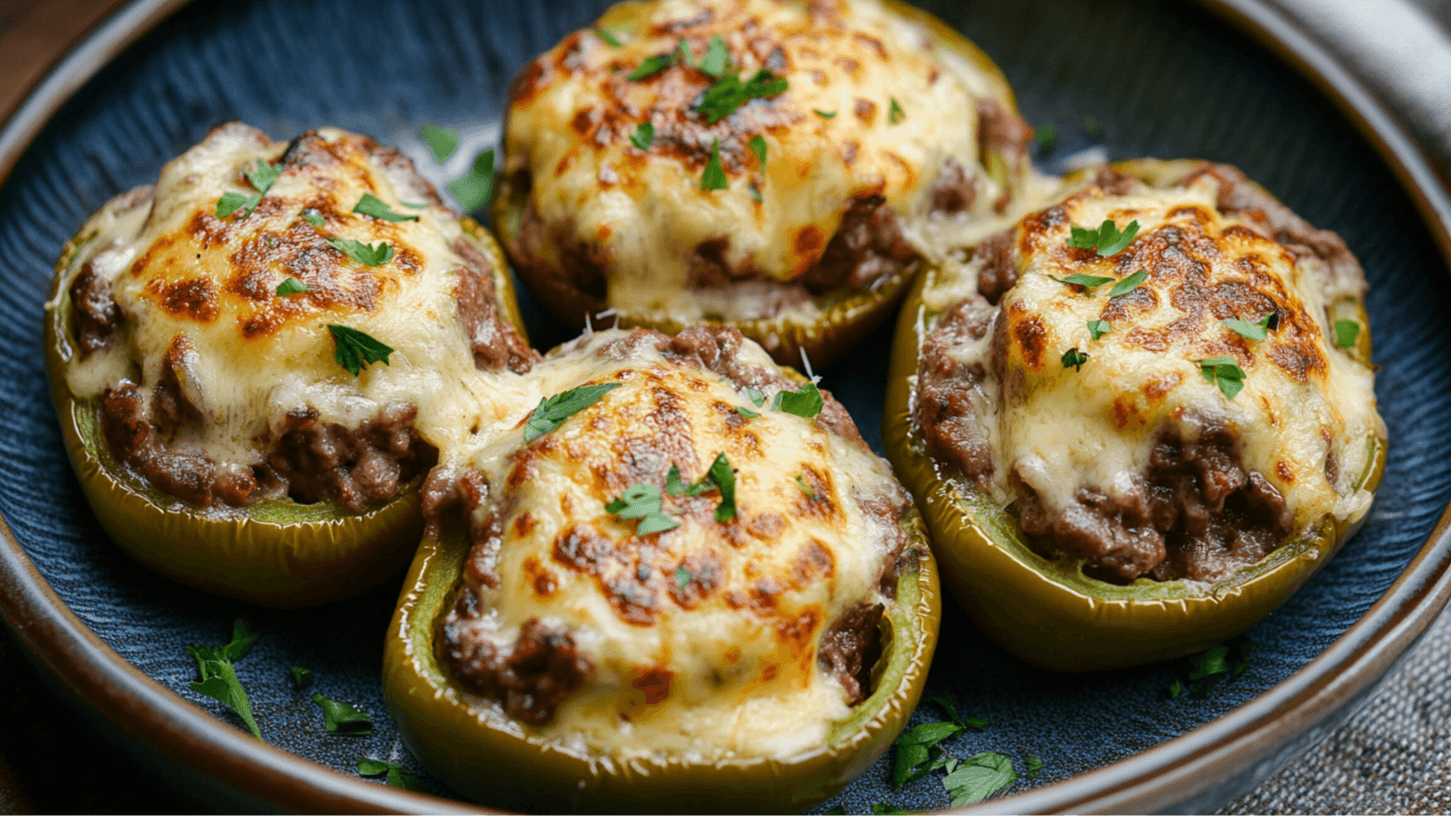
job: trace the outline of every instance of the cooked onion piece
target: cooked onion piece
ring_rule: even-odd
[[[1016,113],[1011,91],[994,65],[961,36],[927,14],[893,2],[692,2],[623,3],[529,64],[514,83],[505,137],[506,157],[495,218],[510,256],[535,294],[563,319],[582,325],[585,314],[612,308],[625,322],[675,330],[699,321],[736,325],[783,362],[796,363],[803,345],[817,360],[837,356],[897,301],[923,252],[919,228],[930,220],[978,220],[1004,213],[1031,175],[1024,147],[1032,132]]]

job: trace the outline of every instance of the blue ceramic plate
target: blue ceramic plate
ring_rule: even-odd
[[[315,610],[278,612],[211,597],[172,584],[129,561],[106,540],[83,501],[64,454],[42,371],[41,313],[59,248],[93,210],[122,189],[153,181],[161,165],[224,120],[243,119],[282,139],[327,123],[366,133],[404,149],[437,184],[462,173],[476,151],[498,144],[507,82],[526,60],[597,16],[605,2],[245,1],[184,7],[148,33],[178,2],[141,1],[108,24],[57,71],[0,138],[0,169],[23,150],[0,194],[0,401],[5,468],[0,469],[0,508],[10,533],[0,551],[0,605],[21,641],[109,735],[218,808],[350,810],[449,808],[356,777],[358,758],[392,759],[420,773],[430,794],[451,797],[404,750],[388,717],[379,677],[382,638],[399,587],[397,582],[350,602]],[[1384,482],[1368,525],[1302,592],[1248,634],[1257,646],[1247,671],[1204,695],[1171,699],[1172,664],[1087,675],[1058,675],[1018,663],[974,630],[954,608],[947,611],[926,697],[947,693],[991,726],[944,743],[954,756],[1002,751],[1024,772],[1029,755],[1043,761],[1036,779],[1022,778],[993,809],[1212,809],[1293,757],[1350,711],[1445,603],[1448,544],[1438,523],[1451,490],[1451,381],[1440,373],[1451,356],[1442,224],[1419,213],[1445,200],[1416,154],[1377,108],[1312,51],[1296,51],[1352,119],[1270,54],[1207,11],[1148,0],[1046,0],[1025,16],[1020,0],[927,3],[1002,65],[1030,122],[1056,125],[1058,142],[1038,157],[1049,169],[1073,152],[1100,144],[1110,157],[1202,157],[1238,165],[1314,224],[1338,231],[1365,264],[1379,373],[1377,391],[1392,443]],[[263,635],[238,669],[269,749],[244,736],[233,714],[188,688],[196,670],[184,647],[224,642],[238,616]],[[884,328],[825,377],[876,449],[889,337]],[[824,807],[860,812],[879,802],[916,810],[948,806],[939,773],[892,792],[889,756]],[[289,682],[288,666],[312,668],[319,692],[373,713],[376,729],[361,738],[324,733],[320,710]],[[465,144],[445,168],[436,165],[417,134],[424,122],[461,129]],[[1279,36],[1247,0],[1212,5],[1273,45]],[[542,349],[570,335],[527,302],[531,335]],[[913,721],[942,718],[925,703]]]

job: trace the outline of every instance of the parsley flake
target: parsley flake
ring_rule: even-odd
[[[673,529],[680,526],[680,522],[662,513],[662,499],[660,489],[654,485],[641,483],[632,486],[618,497],[606,505],[606,511],[622,519],[640,519],[636,529],[636,535],[641,536]]]
[[[753,181],[748,184],[748,191],[755,203],[762,203],[762,195],[760,190],[756,183]]]
[[[803,476],[799,475],[794,478],[797,484],[802,493],[806,495],[810,500],[815,500],[817,497],[813,489],[808,485],[806,483]]]
[[[381,242],[371,245],[354,240],[328,236],[324,240],[332,247],[356,262],[370,267],[382,265],[392,259],[395,253],[393,247],[385,242]]]
[[[1184,689],[1183,684],[1180,680],[1176,678],[1171,683],[1169,687],[1169,694],[1171,699],[1176,699],[1183,693]]]
[[[829,112],[818,109],[813,109],[813,112],[820,117],[828,120],[832,119],[838,114],[834,111]]]
[[[730,66],[730,57],[727,45],[720,36],[716,35],[711,38],[706,55],[700,61],[696,67],[703,72],[715,78],[720,78]]]
[[[300,690],[312,685],[314,681],[314,673],[309,669],[301,667],[290,667],[289,671],[295,689]]]
[[[642,122],[637,127],[635,131],[630,137],[631,143],[637,148],[643,151],[648,151],[653,143],[654,133],[653,123],[649,122]]]
[[[1091,290],[1107,283],[1114,281],[1114,278],[1110,277],[1088,275],[1079,273],[1062,278],[1050,275],[1049,278],[1066,285],[1075,285],[1083,287],[1087,290]]]
[[[942,765],[941,759],[922,767],[931,758],[932,750],[941,742],[961,732],[963,728],[954,722],[931,722],[918,725],[902,733],[895,742],[896,752],[892,778],[893,789],[899,791],[903,786],[923,777]]]
[[[1231,399],[1242,389],[1245,373],[1239,366],[1235,357],[1222,356],[1197,361],[1202,374],[1207,381],[1216,383],[1221,391],[1227,398]]]
[[[1061,360],[1064,368],[1072,368],[1076,371],[1081,371],[1081,367],[1089,358],[1088,354],[1080,351],[1075,347],[1071,347],[1062,356]]]
[[[1147,274],[1145,269],[1139,269],[1139,270],[1116,283],[1109,293],[1110,298],[1118,297],[1127,294],[1140,286],[1146,280]]]
[[[767,145],[762,135],[757,134],[748,141],[748,145],[757,156],[760,162],[763,174],[767,166]]]
[[[650,57],[645,60],[633,71],[628,75],[628,79],[632,81],[642,80],[659,73],[669,67],[674,61],[674,56],[670,54],[663,54]]]
[[[749,419],[758,418],[760,414],[750,409],[748,409],[742,406],[736,406],[735,409],[740,415]]]
[[[324,226],[325,220],[322,215],[315,210],[309,208],[302,211],[299,217],[303,220],[315,227],[320,228]]]
[[[1045,153],[1051,151],[1056,143],[1058,132],[1056,127],[1052,124],[1045,124],[1037,127],[1034,132],[1034,137],[1038,145],[1040,152]]]
[[[1028,778],[1033,779],[1037,778],[1044,765],[1043,760],[1037,757],[1031,755],[1026,757],[1027,774]]]
[[[310,291],[310,287],[303,283],[295,277],[288,277],[277,286],[276,290],[276,294],[280,296],[286,296]]]
[[[951,805],[955,807],[983,801],[1004,791],[1017,781],[1017,775],[1008,756],[994,752],[984,752],[967,759],[942,781],[951,797]]]
[[[418,221],[420,216],[399,213],[392,210],[386,203],[369,193],[364,193],[351,212],[390,222]]]
[[[346,326],[330,324],[327,326],[334,339],[336,348],[335,353],[335,361],[354,376],[358,376],[361,370],[367,365],[380,362],[389,365],[389,355],[395,350],[363,332]]]
[[[1337,320],[1333,323],[1336,337],[1336,345],[1341,348],[1351,348],[1356,345],[1360,329],[1360,324],[1352,320]]]
[[[764,405],[766,399],[764,393],[757,389],[752,387],[746,387],[744,391],[748,399],[757,407]]]
[[[359,760],[357,767],[359,774],[366,777],[386,774],[386,784],[391,787],[396,787],[411,790],[422,790],[422,786],[418,777],[404,770],[401,764],[366,758]]]
[[[325,718],[325,730],[330,733],[341,731],[353,735],[364,735],[372,732],[371,715],[359,710],[348,704],[328,698],[315,692],[310,699],[321,707]]]
[[[215,218],[224,219],[241,210],[243,217],[249,216],[263,196],[259,193],[251,195],[234,192],[226,192],[220,198],[215,209]]]
[[[479,154],[475,159],[468,174],[452,181],[447,186],[449,191],[465,211],[470,212],[476,211],[487,205],[493,194],[495,177],[495,151],[491,148]]]
[[[1081,131],[1091,139],[1098,141],[1103,139],[1105,135],[1105,131],[1103,125],[1096,119],[1090,116],[1082,119],[1080,126]]]
[[[260,635],[250,631],[245,619],[234,620],[232,640],[225,645],[213,647],[190,646],[185,650],[196,662],[201,681],[190,683],[191,690],[222,702],[234,711],[256,738],[261,739],[260,731],[252,714],[248,697],[234,671],[233,662],[246,656]]]
[[[712,143],[711,154],[708,160],[701,178],[701,189],[710,191],[725,189],[729,187],[728,181],[719,156],[719,139],[714,139]]]
[[[268,164],[258,158],[255,169],[244,171],[244,176],[252,187],[262,194],[266,194],[281,175],[280,164]]]
[[[705,92],[697,109],[706,116],[707,123],[712,124],[729,115],[749,99],[773,96],[785,91],[788,83],[786,79],[772,74],[762,68],[748,81],[742,84],[738,73],[725,74]]]
[[[1223,681],[1236,677],[1249,668],[1249,659],[1255,648],[1254,642],[1246,637],[1241,636],[1181,660],[1181,677],[1174,679],[1168,688],[1170,698],[1175,699],[1188,692],[1198,695],[1206,693]]]
[[[433,154],[437,163],[442,164],[448,160],[456,151],[460,144],[461,139],[458,131],[453,129],[424,124],[421,129],[421,136],[425,143]]]
[[[1126,248],[1137,234],[1139,229],[1138,220],[1133,220],[1121,233],[1112,220],[1105,220],[1097,230],[1080,228],[1076,226],[1071,226],[1071,236],[1068,242],[1069,248],[1094,249],[1100,257],[1111,257]]]
[[[677,465],[673,464],[667,475],[666,490],[668,494],[675,496],[683,495],[698,496],[713,489],[714,485],[709,480],[709,473],[699,481],[688,485],[683,481]]]
[[[1271,319],[1277,317],[1277,312],[1272,311],[1263,316],[1259,321],[1252,323],[1235,318],[1224,319],[1222,323],[1228,328],[1246,339],[1257,341],[1264,341],[1267,337],[1267,330]]]
[[[772,405],[773,409],[810,419],[816,418],[824,406],[824,401],[818,389],[814,383],[808,382],[803,384],[799,391],[782,391],[778,392]]]
[[[693,576],[690,571],[682,565],[676,568],[673,576],[676,583],[680,590],[684,593]]]
[[[615,382],[579,387],[542,399],[527,421],[524,432],[524,441],[530,441],[559,427],[566,420],[580,411],[592,405],[610,391],[622,385]]]
[[[905,119],[905,113],[896,99],[893,96],[890,101],[888,116],[888,120],[890,124],[897,124]]]
[[[1098,340],[1105,334],[1111,331],[1112,327],[1109,322],[1102,320],[1091,320],[1087,322],[1087,327],[1093,340]]]
[[[620,41],[611,33],[605,29],[601,28],[595,28],[593,33],[603,41],[610,46],[616,48],[622,47]]]
[[[724,522],[735,517],[737,513],[735,502],[735,480],[734,473],[723,451],[716,458],[709,469],[707,475],[719,489],[721,498],[715,512],[715,518],[717,522]]]

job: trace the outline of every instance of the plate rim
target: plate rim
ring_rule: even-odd
[[[1422,547],[1388,590],[1347,631],[1304,667],[1245,705],[1180,736],[1098,769],[960,812],[1160,812],[1177,809],[1232,779],[1255,783],[1276,769],[1275,751],[1307,736],[1324,738],[1312,732],[1366,697],[1433,623],[1451,598],[1451,506],[1449,502]],[[507,812],[388,787],[348,775],[256,740],[180,697],[134,667],[87,627],[43,578],[0,514],[0,614],[28,659],[108,736],[140,743],[144,754],[183,767],[228,801],[273,809],[340,812]],[[1313,85],[1367,141],[1413,203],[1443,262],[1451,267],[1451,190],[1406,129],[1355,75],[1321,45],[1299,30],[1267,0],[1195,0],[1198,6],[1246,36]],[[29,92],[0,131],[0,186],[57,111],[87,82],[133,44],[192,0],[132,0],[105,20],[55,64]]]

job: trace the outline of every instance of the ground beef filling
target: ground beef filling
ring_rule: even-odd
[[[855,705],[871,694],[871,671],[882,655],[882,648],[879,624],[885,610],[884,604],[861,603],[848,609],[825,631],[817,657],[817,662],[823,672],[837,680],[846,691],[849,705]]]
[[[1234,570],[1261,561],[1292,532],[1293,517],[1282,495],[1260,473],[1246,470],[1241,461],[1242,441],[1225,427],[1211,426],[1188,438],[1178,428],[1168,428],[1159,435],[1145,470],[1134,479],[1134,487],[1121,496],[1111,497],[1092,487],[1082,487],[1068,507],[1055,511],[1047,507],[1035,491],[1014,477],[1021,499],[1021,526],[1046,556],[1054,552],[1088,561],[1085,574],[1114,583],[1126,583],[1142,576],[1160,580],[1212,581]]]
[[[492,267],[482,253],[469,242],[461,238],[453,242],[451,247],[466,263],[459,271],[455,294],[459,317],[469,341],[476,368],[480,370],[496,371],[506,366],[515,373],[526,373],[540,357],[539,353],[528,345],[511,324],[502,317],[492,277]]]
[[[414,433],[415,406],[390,407],[355,428],[319,422],[316,412],[306,408],[289,414],[285,426],[264,463],[248,466],[220,463],[201,453],[172,446],[167,440],[179,425],[197,415],[176,386],[175,375],[163,377],[153,393],[149,417],[139,387],[128,380],[105,392],[99,404],[100,426],[113,456],[162,492],[198,507],[220,506],[245,507],[263,497],[285,496],[303,505],[331,499],[356,513],[395,496],[403,485],[427,471],[436,461],[438,451]]]
[[[961,302],[943,315],[934,331],[925,341],[919,362],[917,390],[913,409],[915,422],[921,428],[930,453],[935,459],[955,465],[979,490],[988,491],[994,470],[990,441],[977,420],[973,399],[981,393],[979,386],[987,373],[981,364],[959,362],[952,354],[953,350],[981,340],[986,334],[997,311],[983,299],[975,298]]]
[[[560,627],[547,625],[535,618],[526,621],[512,645],[500,646],[476,634],[482,614],[477,596],[473,588],[466,585],[461,588],[454,604],[441,625],[434,652],[461,686],[482,696],[498,701],[511,717],[532,725],[545,725],[553,719],[560,704],[594,673],[593,663],[578,650],[572,634]]]

